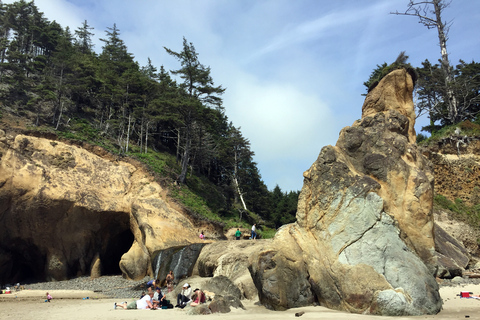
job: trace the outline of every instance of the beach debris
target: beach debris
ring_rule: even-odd
[[[302,315],[306,313],[303,311],[295,313],[295,316],[298,317],[302,316]]]

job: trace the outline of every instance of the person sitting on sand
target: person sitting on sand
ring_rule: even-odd
[[[143,310],[151,309],[155,310],[156,309],[154,305],[153,304],[153,291],[152,293],[145,295],[142,299],[134,301],[130,303],[124,302],[120,304],[116,303],[114,304],[114,308],[115,310],[118,306],[124,309],[145,309]]]
[[[203,230],[199,236],[200,239],[205,240],[205,237],[204,232]]]
[[[205,295],[202,290],[201,290],[197,288],[197,289],[194,290],[194,295],[193,293],[192,298],[193,302],[189,305],[193,307],[194,307],[202,303],[205,303],[206,299]]]
[[[182,292],[177,295],[177,305],[174,307],[177,307],[184,308],[185,306],[191,299],[192,290],[189,284],[187,283],[185,283],[182,288]]]
[[[46,294],[47,300],[45,301],[50,302],[52,300],[52,296],[47,292]]]
[[[160,306],[166,305],[166,295],[162,292],[160,288],[157,287],[153,297],[153,305],[157,308],[162,307]]]
[[[165,280],[167,288],[167,291],[168,293],[172,291],[173,290],[174,280],[174,274],[172,270],[170,270],[170,271],[167,275]]]

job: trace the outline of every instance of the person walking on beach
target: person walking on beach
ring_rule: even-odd
[[[240,240],[241,234],[242,234],[240,230],[239,229],[238,227],[237,230],[235,233],[236,240]]]
[[[254,240],[255,240],[257,235],[256,232],[256,224],[254,223],[251,230],[251,239]]]

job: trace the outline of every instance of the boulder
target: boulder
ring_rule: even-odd
[[[231,280],[240,290],[242,297],[251,300],[256,299],[257,295],[257,290],[253,282],[252,278],[248,269],[250,264],[249,260],[251,255],[256,256],[257,252],[269,244],[272,240],[242,240],[238,241],[224,241],[208,244],[203,248],[199,256],[193,273],[205,277],[215,277],[224,276]]]
[[[210,308],[205,304],[201,304],[194,307],[187,306],[186,309],[186,314],[189,315],[205,315],[212,314],[212,312]]]
[[[218,298],[213,301],[210,304],[208,308],[210,309],[212,313],[229,313],[231,310],[230,306],[228,305],[228,301],[226,301],[222,298]]]
[[[181,279],[191,275],[198,257],[205,243],[196,243],[186,246],[172,247],[154,252],[152,255],[152,265],[155,279],[165,279],[169,271],[172,270],[176,279]]]
[[[172,247],[184,247],[200,242],[198,235],[201,230],[208,230],[209,235],[223,237],[222,228],[211,223],[197,221],[167,197],[167,192],[139,162],[116,157],[98,147],[93,147],[80,142],[75,145],[49,139],[21,134],[9,134],[2,131],[0,137],[0,213],[2,220],[0,227],[0,282],[16,282],[25,279],[48,280],[61,280],[81,275],[122,273],[125,278],[140,279],[146,275],[153,276],[155,269],[152,258],[160,251]]]
[[[228,278],[224,276],[217,276],[207,280],[203,285],[202,289],[210,291],[215,293],[215,299],[221,296],[229,296],[233,299],[241,300],[242,296],[238,287]]]
[[[441,278],[452,278],[456,276],[462,276],[470,261],[468,250],[463,245],[444,230],[436,223],[434,225],[435,245],[438,264],[437,276]]]
[[[238,298],[233,296],[228,295],[226,296],[216,296],[214,300],[210,303],[208,307],[211,311],[213,313],[228,313],[231,311],[231,307],[235,308],[239,309],[237,308],[246,309]]]
[[[262,304],[276,310],[307,305],[316,300],[322,305],[330,308],[357,313],[398,316],[436,314],[441,310],[442,304],[434,274],[437,267],[435,253],[432,210],[433,204],[433,175],[429,163],[422,155],[415,144],[414,115],[412,98],[413,82],[411,76],[403,68],[390,73],[367,95],[362,110],[362,119],[343,129],[335,146],[327,146],[322,149],[318,158],[304,174],[304,184],[299,197],[296,222],[282,227],[276,234],[273,242],[250,258],[250,271]]]

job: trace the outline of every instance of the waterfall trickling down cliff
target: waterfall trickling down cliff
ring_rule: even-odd
[[[154,277],[163,281],[168,273],[171,269],[174,273],[176,281],[191,275],[192,271],[201,250],[205,244],[202,243],[192,244],[192,245],[173,247],[163,250],[155,252],[152,256],[152,268],[154,271]]]

